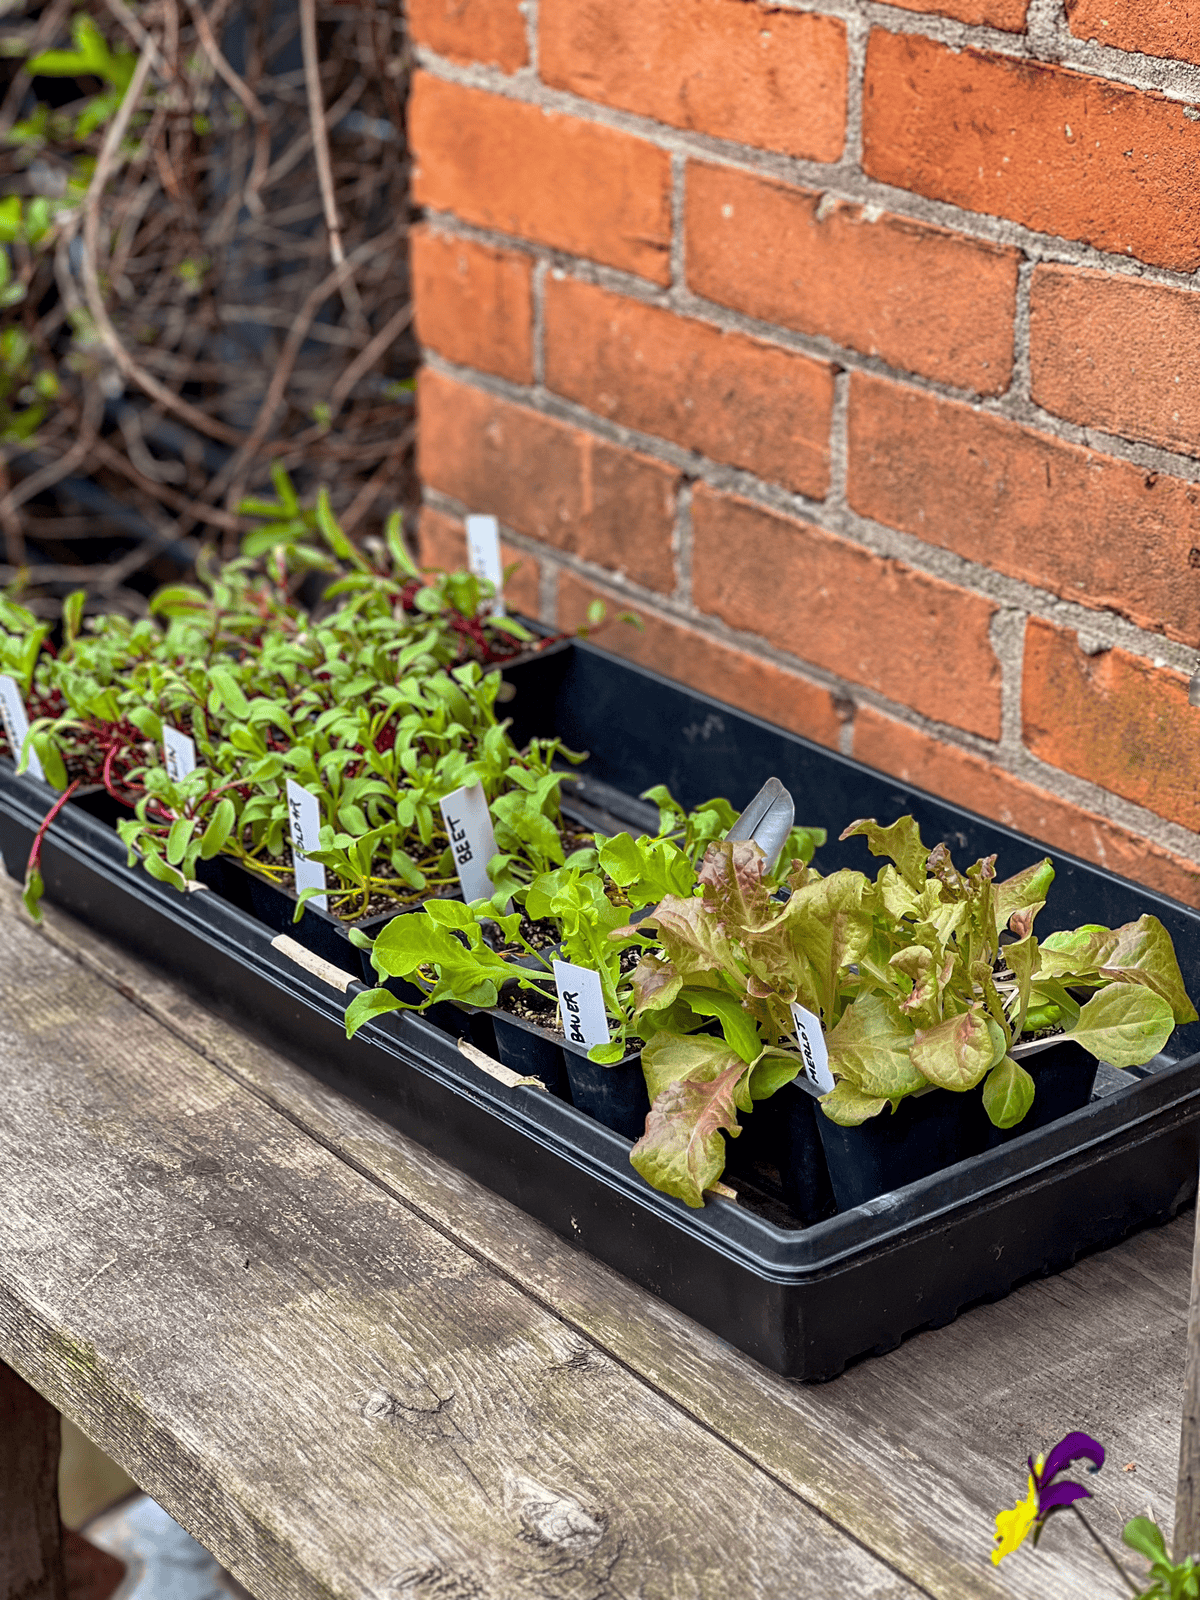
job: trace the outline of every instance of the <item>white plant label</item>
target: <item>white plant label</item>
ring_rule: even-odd
[[[828,1066],[827,1046],[819,1018],[796,1002],[791,1002],[791,1009],[797,1038],[804,1061],[802,1073],[822,1094],[832,1091],[836,1085]]]
[[[466,522],[469,570],[478,578],[491,582],[495,590],[495,597],[492,603],[492,614],[497,617],[506,615],[502,597],[503,571],[500,551],[497,518],[489,515],[468,515]]]
[[[487,863],[496,852],[493,829],[487,801],[480,784],[455,790],[440,801],[440,807],[452,850],[464,900],[468,902],[493,895],[494,886],[487,873]]]
[[[12,675],[0,675],[0,709],[14,765],[19,762],[22,747],[30,726],[20,687]],[[36,753],[30,748],[26,770],[34,777],[44,782],[44,771]]]
[[[569,1043],[587,1048],[610,1042],[611,1038],[600,977],[597,971],[554,959],[553,969],[558,995],[562,1027]]]
[[[165,764],[168,775],[173,783],[177,783],[196,769],[197,761],[195,744],[191,737],[177,729],[164,723],[162,727],[162,734]]]
[[[292,846],[295,889],[298,895],[305,889],[315,888],[323,891],[305,903],[328,911],[328,900],[325,891],[327,882],[324,866],[307,859],[306,851],[319,848],[320,808],[317,797],[289,778],[286,784]]]

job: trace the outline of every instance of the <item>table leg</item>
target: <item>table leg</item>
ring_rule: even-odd
[[[4,1363],[0,1362],[0,1600],[67,1600],[58,1496],[60,1425],[58,1412]]]

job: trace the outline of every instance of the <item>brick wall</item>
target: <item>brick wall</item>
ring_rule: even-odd
[[[1200,712],[1187,708],[1187,681],[1200,635],[1200,181],[1200,20],[1178,0],[829,0],[408,0],[418,71],[410,110],[421,224],[413,244],[419,332],[428,357],[419,392],[424,556],[459,562],[465,511],[495,511],[520,568],[513,598],[548,621],[574,625],[596,593],[639,610],[646,632],[612,629],[610,647],[976,810],[1200,905]]]

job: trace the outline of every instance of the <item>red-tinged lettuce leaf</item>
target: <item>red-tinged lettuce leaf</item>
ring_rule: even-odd
[[[924,886],[929,853],[922,844],[918,825],[911,815],[902,817],[888,827],[883,827],[873,819],[860,819],[848,826],[840,836],[841,841],[856,835],[865,836],[871,853],[876,856],[886,856],[894,862],[904,880],[918,893]]]
[[[946,1019],[929,1029],[918,1030],[911,1048],[911,1062],[929,1083],[957,1092],[973,1089],[1005,1054],[1007,1044],[1003,1031],[995,1021],[980,1011],[974,1010]]]
[[[751,1068],[722,1041],[705,1036],[678,1037],[663,1034],[649,1043],[643,1053],[643,1067],[652,1101],[645,1132],[630,1153],[631,1164],[653,1188],[675,1196],[694,1209],[704,1206],[703,1192],[719,1179],[725,1165],[725,1132],[735,1136],[740,1130],[736,1113],[753,1109],[747,1082]]]
[[[674,1003],[685,980],[672,963],[651,949],[643,953],[632,975],[631,980],[635,1003],[634,1008],[635,1016],[647,1011],[665,1009]]]
[[[1083,925],[1073,930],[1056,932],[1042,939],[1040,949],[1039,977],[1069,979],[1098,972],[1118,942],[1118,933],[1099,925]]]
[[[937,1019],[936,1005],[939,995],[939,971],[933,952],[923,944],[914,944],[895,953],[888,962],[889,969],[907,978],[912,984],[911,990],[899,1002],[899,1008],[904,1015],[912,1017],[917,1024],[930,1023]]]
[[[642,1053],[642,1067],[651,1104],[668,1085],[690,1076],[704,1078],[713,1077],[725,1069],[735,1054],[723,1040],[706,1034],[681,1034],[662,1032],[648,1042]]]
[[[1169,933],[1157,918],[1144,914],[1136,922],[1124,925],[1115,930],[1116,942],[1099,969],[1100,976],[1115,980],[1142,984],[1158,993],[1170,1004],[1175,1022],[1181,1024],[1197,1021],[1197,1011],[1187,994]]]
[[[1032,908],[1039,908],[1045,902],[1055,874],[1050,858],[1044,858],[1030,867],[995,885],[995,930],[997,935],[1010,924],[1010,920],[1015,913]],[[1029,928],[1024,926],[1022,933],[1028,933]]]
[[[1006,1055],[989,1073],[982,1091],[983,1106],[994,1126],[1004,1129],[1011,1128],[1023,1120],[1032,1105],[1035,1094],[1034,1081],[1028,1072],[1011,1057]]]
[[[849,1079],[843,1079],[836,1084],[834,1090],[822,1097],[820,1103],[824,1115],[840,1126],[854,1127],[879,1114],[890,1103],[886,1097],[872,1097],[854,1086]]]
[[[738,966],[731,940],[718,917],[713,915],[702,899],[667,895],[660,903],[652,918],[645,919],[649,925],[657,927],[663,948],[672,964],[685,980],[692,974],[710,971],[725,971],[738,981]]]
[[[1111,983],[1100,990],[1081,1007],[1077,1021],[1068,1030],[1068,1035],[1099,1059],[1117,1067],[1126,1067],[1144,1064],[1163,1048],[1174,1029],[1175,1021],[1170,1002],[1154,990],[1140,983]]]
[[[725,839],[708,845],[696,878],[703,890],[703,905],[707,914],[717,919],[730,937],[738,938],[743,930],[754,927],[770,920],[773,907],[766,881],[767,858],[761,846],[750,840],[736,841]]]
[[[827,1036],[828,1064],[834,1077],[846,1081],[868,1099],[882,1098],[896,1100],[924,1086],[926,1081],[910,1060],[910,1050],[914,1036],[913,1025],[902,1016],[894,1000],[877,992],[870,992],[860,996],[848,1007],[838,1024]]]

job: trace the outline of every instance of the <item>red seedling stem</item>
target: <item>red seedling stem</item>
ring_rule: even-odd
[[[54,820],[83,780],[76,778],[55,803],[41,824],[33,842],[27,866],[27,877],[40,868],[40,858],[43,842],[48,831]]]

